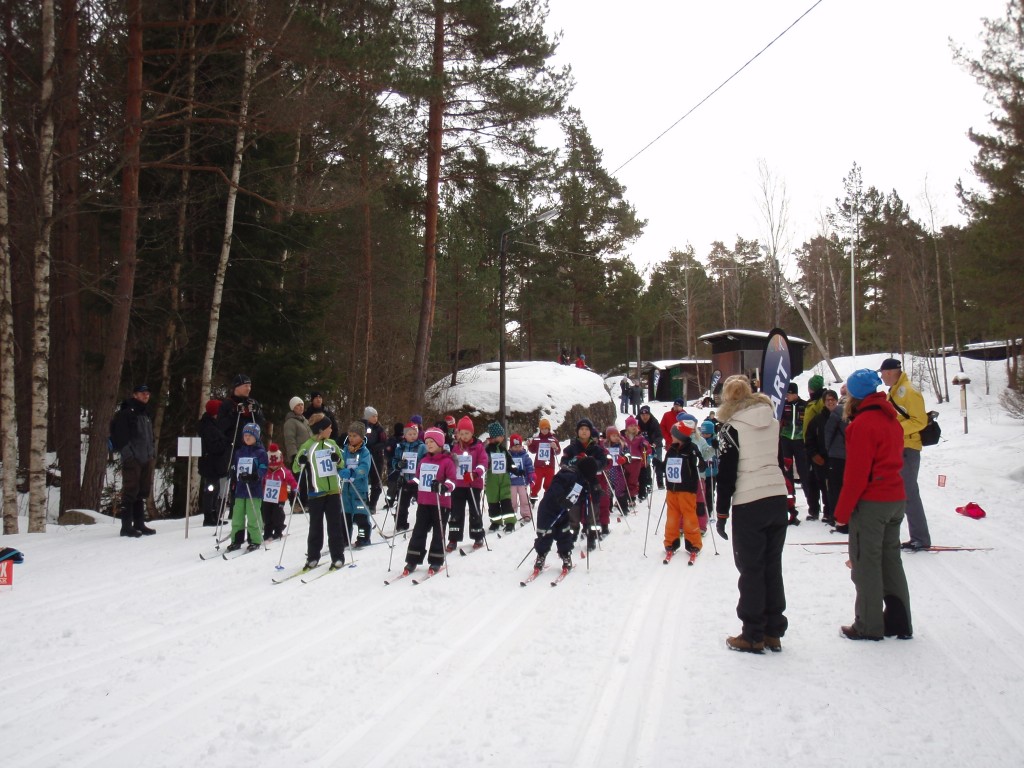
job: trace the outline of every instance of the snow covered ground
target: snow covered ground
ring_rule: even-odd
[[[996,403],[1002,368],[993,365],[993,396],[984,397],[982,363],[970,363],[970,434],[963,436],[957,403],[939,405],[945,440],[923,454],[921,484],[935,544],[991,547],[989,551],[911,554],[905,557],[914,613],[915,639],[861,644],[840,638],[837,627],[852,620],[853,594],[843,546],[813,546],[839,538],[818,522],[790,528],[785,560],[790,625],[782,653],[754,656],[726,651],[724,637],[737,631],[735,573],[728,542],[705,540],[705,551],[692,569],[680,558],[665,567],[655,524],[664,496],[655,494],[644,557],[647,512],[612,525],[613,534],[556,589],[544,577],[521,589],[532,530],[489,539],[491,550],[451,559],[450,572],[415,587],[409,579],[383,586],[400,568],[406,542],[399,541],[389,575],[389,548],[382,543],[357,553],[357,566],[309,583],[271,584],[282,545],[232,561],[201,562],[197,555],[213,546],[208,529],[193,527],[186,541],[183,521],[157,521],[158,536],[122,540],[111,522],[0,538],[27,555],[12,589],[0,591],[0,747],[8,766],[462,766],[817,766],[821,765],[1020,766],[1024,752],[1024,663],[1020,649],[1024,631],[1024,543],[1019,522],[1024,466],[1023,425],[1007,418]],[[296,567],[304,550],[305,522],[296,518],[282,563]],[[973,499],[990,513],[980,522],[957,515],[953,509]],[[876,366],[882,355],[858,360]]]

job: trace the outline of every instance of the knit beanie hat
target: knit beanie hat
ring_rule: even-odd
[[[378,412],[371,406],[367,406],[364,410],[363,418],[368,419],[378,416]]]
[[[488,425],[488,434],[491,438],[502,437],[506,434],[503,427],[499,422],[493,422]]]
[[[412,431],[416,433],[416,436],[418,436],[418,427],[414,422],[409,422],[402,427],[402,431]]]
[[[456,427],[456,418],[450,414],[445,416],[444,421],[447,427],[452,428]]]
[[[576,433],[578,434],[580,428],[585,426],[589,428],[592,436],[596,434],[596,430],[591,420],[587,418],[581,418],[576,424]]]
[[[333,427],[331,419],[325,415],[310,427],[315,434],[318,434],[329,428]]]
[[[433,440],[439,447],[443,447],[445,444],[445,436],[443,431],[436,427],[432,427],[427,429],[424,435],[424,440]]]
[[[415,423],[419,426],[420,425],[422,425],[422,420],[423,422],[422,416],[417,414],[418,415],[413,415],[410,420],[411,422]]]
[[[629,429],[627,428],[638,426],[637,420],[634,416],[630,415],[625,420],[625,428]]]
[[[851,374],[846,382],[847,390],[851,396],[860,400],[865,398],[877,391],[878,387],[882,385],[881,379],[877,372],[869,369],[860,369]]]
[[[275,443],[271,443],[268,448],[268,458],[271,464],[278,464],[282,463],[283,459],[282,453],[279,446]]]
[[[799,394],[799,388],[797,382],[790,382],[786,391],[790,394]]]
[[[539,421],[539,429],[550,429],[551,428],[549,420],[546,418],[541,418]]]
[[[365,440],[366,426],[362,421],[352,421],[348,427],[348,433],[358,435],[360,439]]]
[[[510,437],[510,446],[522,446],[523,442],[522,436],[514,432]]]
[[[237,374],[232,381],[232,389],[233,389],[246,384],[251,384],[251,380],[249,376],[244,374]]]
[[[671,427],[671,434],[673,438],[681,440],[681,441],[691,436],[694,430],[694,423],[687,421],[678,421]]]
[[[242,430],[243,436],[250,433],[258,442],[261,436],[261,430],[258,424],[254,422],[250,422],[245,424]]]
[[[820,375],[814,375],[809,380],[808,387],[811,392],[817,392],[822,390],[824,386],[824,378]]]
[[[614,424],[607,426],[605,430],[605,436],[609,435],[613,433],[618,434],[620,433],[618,427]]]
[[[677,416],[677,422],[692,422],[695,429],[695,427],[698,420],[695,415],[685,412],[680,412]]]
[[[300,397],[296,396],[290,399],[289,404],[289,410],[294,410],[295,407],[299,405],[304,405],[304,401]]]
[[[647,405],[642,405],[640,409],[639,408],[639,413],[640,415],[647,414],[651,414],[651,410],[649,406]]]
[[[457,430],[461,431],[465,430],[473,433],[475,429],[471,418],[467,416],[463,416],[458,422],[457,426]]]
[[[715,430],[714,427],[714,423],[709,420],[706,420],[701,423],[700,428],[702,434],[709,435],[713,435]]]
[[[220,401],[211,399],[206,402],[205,409],[206,414],[212,417],[216,417],[220,407]]]

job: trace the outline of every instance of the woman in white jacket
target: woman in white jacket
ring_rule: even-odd
[[[721,422],[717,509],[717,531],[726,539],[725,525],[732,507],[732,528],[734,561],[739,572],[737,614],[742,622],[742,633],[725,640],[731,650],[761,654],[766,647],[775,652],[781,651],[781,639],[789,625],[785,615],[785,594],[782,571],[782,555],[788,524],[786,485],[778,460],[779,428],[771,402],[765,394],[753,393],[749,379],[744,376],[731,376],[724,384],[718,417]]]

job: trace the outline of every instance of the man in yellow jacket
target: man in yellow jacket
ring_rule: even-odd
[[[882,380],[889,388],[889,398],[896,409],[904,434],[903,467],[901,472],[906,496],[906,518],[911,538],[901,545],[903,549],[914,551],[931,547],[931,539],[918,485],[918,478],[922,446],[920,431],[928,425],[923,396],[910,382],[899,360],[890,358],[883,361],[879,370]]]

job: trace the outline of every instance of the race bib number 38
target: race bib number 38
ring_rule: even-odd
[[[668,482],[678,483],[682,481],[682,458],[678,457],[672,457],[667,459],[665,469],[665,477]]]

